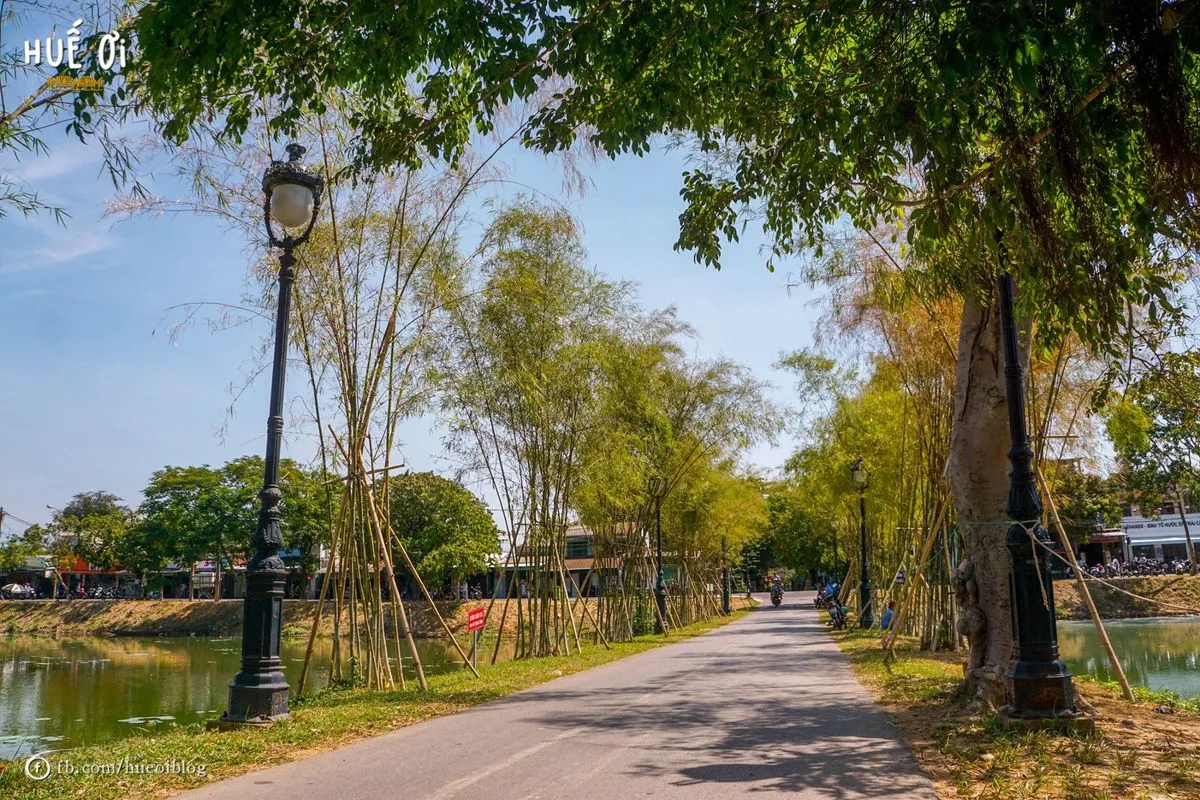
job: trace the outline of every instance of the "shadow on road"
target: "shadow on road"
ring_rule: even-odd
[[[532,707],[527,721],[544,728],[575,731],[581,743],[591,737],[611,748],[614,736],[623,739],[622,747],[640,752],[639,757],[623,759],[620,769],[629,777],[647,777],[685,787],[712,785],[713,791],[696,793],[702,798],[735,794],[732,784],[751,784],[740,791],[802,793],[824,798],[894,797],[904,795],[934,797],[908,750],[901,744],[886,715],[852,677],[848,663],[824,631],[824,614],[810,606],[799,603],[759,609],[744,621],[661,653],[661,666],[636,685],[576,691],[545,689],[504,698],[500,703],[549,703],[550,708],[588,708],[587,718],[542,715]]]

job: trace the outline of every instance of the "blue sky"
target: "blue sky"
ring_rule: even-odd
[[[103,488],[135,503],[151,471],[167,464],[217,463],[263,449],[267,380],[259,379],[225,416],[267,323],[217,333],[198,326],[171,337],[172,306],[197,301],[239,302],[247,279],[244,243],[214,220],[185,215],[167,215],[118,221],[104,215],[104,200],[114,193],[106,178],[98,176],[98,154],[72,141],[52,139],[52,156],[31,162],[24,176],[49,199],[68,208],[73,218],[62,228],[46,217],[0,219],[0,364],[0,419],[5,420],[4,457],[0,461],[0,504],[24,519],[40,521],[75,492]],[[599,162],[585,169],[593,184],[585,195],[564,198],[583,225],[590,260],[602,273],[638,282],[643,303],[653,308],[674,304],[699,333],[694,349],[700,357],[728,356],[749,365],[757,375],[776,384],[778,400],[791,401],[790,380],[770,367],[781,350],[808,345],[815,311],[809,290],[788,291],[786,272],[768,273],[755,240],[730,248],[723,271],[705,269],[671,248],[677,232],[681,162],[676,154],[660,152],[646,158]],[[447,470],[436,433],[425,419],[404,426],[404,459],[412,468]],[[560,166],[541,157],[513,150],[509,172],[523,183],[562,199]],[[750,460],[763,467],[777,467],[790,451],[790,438],[778,447],[757,447]],[[303,459],[311,456],[311,444],[294,436],[286,445],[287,454]],[[153,186],[158,195],[184,194],[169,179]]]
[[[239,302],[245,287],[247,267],[243,241],[215,220],[186,215],[145,217],[123,222],[105,215],[105,202],[115,191],[99,170],[99,148],[85,146],[56,129],[45,134],[52,154],[16,162],[0,155],[0,169],[15,171],[48,201],[66,207],[73,217],[60,227],[49,216],[0,218],[0,421],[0,506],[26,521],[43,521],[75,492],[104,488],[135,504],[151,472],[168,464],[215,464],[263,449],[267,391],[265,376],[234,402],[233,390],[254,362],[254,351],[269,322],[217,333],[195,326],[172,338],[173,306],[198,301]],[[787,291],[787,271],[767,272],[756,237],[728,249],[722,272],[706,269],[671,248],[676,236],[682,156],[668,152],[584,166],[592,185],[584,195],[564,197],[562,171],[558,163],[514,149],[505,154],[512,180],[564,201],[582,224],[591,262],[604,274],[638,282],[644,306],[675,305],[700,334],[694,349],[699,357],[727,356],[747,364],[760,377],[775,384],[777,400],[792,403],[791,381],[771,367],[781,351],[810,345],[815,310],[809,289]],[[448,471],[436,430],[423,418],[403,427],[403,456],[410,468]],[[785,435],[780,445],[756,447],[749,460],[760,467],[777,468],[790,452],[794,441]],[[294,435],[285,442],[285,454],[304,461],[312,456],[312,444]],[[150,176],[153,193],[168,197],[186,194],[171,178]],[[292,389],[303,387],[293,374]]]

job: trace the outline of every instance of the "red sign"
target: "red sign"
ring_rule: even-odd
[[[470,610],[467,619],[467,628],[468,632],[472,632],[484,629],[485,611],[482,607]]]

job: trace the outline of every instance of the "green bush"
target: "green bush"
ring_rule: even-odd
[[[633,620],[633,632],[635,636],[647,635],[653,633],[655,628],[655,615],[651,606],[647,603],[638,603]]]

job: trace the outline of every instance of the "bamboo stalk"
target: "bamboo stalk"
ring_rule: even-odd
[[[321,619],[330,582],[330,572],[337,556],[340,537],[335,537],[332,543],[330,555],[318,600],[318,604],[313,625],[311,629],[297,687],[297,696],[302,696],[317,632]],[[339,517],[344,516],[345,508],[339,509]]]
[[[588,606],[586,594],[579,598],[584,614],[592,623],[597,634],[606,649],[611,649],[598,620],[594,618]],[[584,583],[585,587],[590,587],[590,581],[594,568],[594,564],[585,577]],[[571,611],[572,617],[574,614],[573,607]]]
[[[915,598],[922,570],[928,558],[950,505],[950,498],[947,494],[943,499],[939,512],[923,544],[914,569],[907,598],[902,599],[895,616],[891,630],[884,634],[883,646],[886,651],[884,659],[886,663],[893,656],[895,643],[899,635],[906,617],[911,601]]]
[[[458,652],[464,664],[472,673],[475,677],[479,677],[479,673],[471,662],[469,657],[459,644],[439,610],[414,565],[402,541],[388,522],[387,524],[388,530],[397,549],[400,553],[412,575],[420,587],[431,609],[447,636]]]
[[[582,649],[578,628],[576,624],[574,612],[574,605],[570,599],[570,591],[568,585],[568,580],[573,585],[565,566],[565,561],[561,553],[556,553],[558,557],[560,572],[562,576],[565,598],[566,614],[569,621],[574,637],[577,651],[581,653]]]
[[[1099,637],[1119,682],[1126,700],[1132,702],[1134,698],[1131,687],[1109,638],[1080,568],[1072,550],[1058,514],[1057,509],[1047,483],[1039,467],[1037,473],[1053,519],[1056,532],[1071,565],[1081,595],[1084,599]]]
[[[383,533],[383,528],[380,522],[380,513],[372,498],[370,506],[372,512],[373,530],[379,538],[383,556],[389,576],[394,622],[398,621],[410,650],[414,664],[414,669],[421,691],[428,691],[428,686],[421,659],[395,578],[395,570],[389,547]],[[399,647],[398,634],[394,625],[393,635],[397,637],[397,654],[402,685],[404,680],[403,675],[403,658]],[[360,476],[364,482],[366,476]]]

